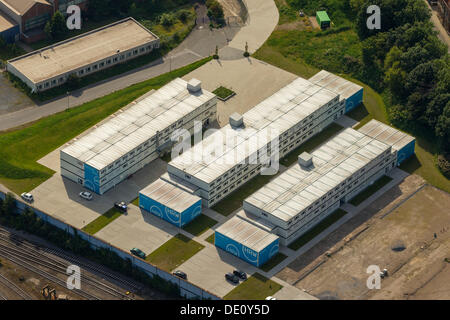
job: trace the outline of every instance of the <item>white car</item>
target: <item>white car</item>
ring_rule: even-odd
[[[92,200],[93,196],[91,195],[93,194],[87,191],[82,191],[84,192],[80,192],[79,196],[84,199],[87,200]]]
[[[28,202],[33,202],[34,200],[33,195],[32,195],[29,193],[22,193],[21,196],[21,198]]]
[[[269,296],[264,299],[266,300],[278,300],[276,298],[272,296]]]

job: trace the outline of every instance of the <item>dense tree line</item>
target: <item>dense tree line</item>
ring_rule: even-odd
[[[123,259],[114,252],[106,248],[94,249],[90,247],[90,243],[82,238],[77,234],[73,235],[50,224],[38,217],[32,210],[28,208],[23,212],[18,215],[15,202],[13,195],[8,194],[4,200],[0,200],[0,225],[24,231],[38,236],[65,250],[68,250],[104,265],[115,271],[120,272],[135,279],[148,286],[173,297],[180,297],[179,286],[165,280],[158,276],[151,277],[142,270],[132,265],[131,259]]]
[[[192,2],[192,0],[92,0],[89,2],[88,13],[88,17],[95,19],[101,19],[113,16],[119,18],[137,14],[144,15],[151,18],[169,9],[175,8]]]

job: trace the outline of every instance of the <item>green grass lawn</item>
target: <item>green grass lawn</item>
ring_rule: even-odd
[[[102,215],[81,229],[84,231],[89,234],[93,235],[102,229],[110,223],[122,215],[122,213],[118,210],[116,208],[112,208]]]
[[[281,164],[287,167],[292,165],[297,162],[299,155],[304,152],[310,152],[318,147],[323,143],[327,141],[334,136],[344,128],[338,124],[334,123],[330,125],[321,132],[311,138],[295,149],[287,155],[282,159],[280,161]]]
[[[258,273],[254,273],[253,275],[239,285],[237,286],[224,297],[224,300],[264,300],[267,296],[271,296],[280,290],[283,286],[265,277]]]
[[[341,209],[338,209],[332,213],[318,224],[303,235],[298,238],[287,247],[293,250],[297,250],[299,249],[319,234],[337,221],[344,216],[347,212]]]
[[[278,253],[263,265],[260,269],[266,272],[270,272],[269,271],[280,263],[288,257],[279,251]]]
[[[215,237],[215,233],[212,234],[208,237],[204,240],[214,245]]]
[[[195,236],[199,236],[215,225],[217,221],[203,214],[202,214],[196,218],[188,224],[182,228],[185,230]]]
[[[172,238],[147,256],[146,260],[160,268],[169,272],[173,270],[193,256],[198,252],[204,248],[204,246],[197,242],[181,234],[178,234]]]
[[[224,100],[228,98],[232,95],[236,93],[230,89],[229,89],[225,87],[221,86],[219,87],[212,92],[220,98],[220,99]]]
[[[9,131],[0,133],[0,182],[17,194],[27,191],[30,191],[52,176],[54,172],[48,168],[35,162],[44,156],[102,120],[152,89],[158,89],[177,77],[181,77],[211,60],[211,58],[206,58],[184,67],[134,85],[77,107],[46,117],[35,122]]]
[[[246,198],[265,185],[274,178],[279,175],[279,171],[276,175],[258,175],[223,199],[213,206],[212,209],[221,214],[225,216],[229,215],[239,208],[242,207],[242,203]]]
[[[349,203],[355,206],[357,206],[376,192],[391,181],[393,179],[388,176],[384,175],[370,186],[358,194],[353,198],[349,201]]]
[[[138,197],[134,199],[131,203],[136,206],[139,207],[139,197]]]

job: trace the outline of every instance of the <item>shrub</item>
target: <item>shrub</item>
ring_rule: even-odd
[[[162,25],[167,28],[173,25],[174,23],[174,19],[173,15],[166,13],[165,13],[161,15],[160,20],[161,25]]]
[[[73,90],[79,87],[80,82],[80,78],[74,73],[70,74],[67,80],[67,85],[70,90]]]
[[[177,19],[184,23],[186,23],[186,22],[188,19],[190,15],[190,12],[187,10],[183,9],[183,10],[178,11],[177,15]]]
[[[449,156],[448,154],[446,155],[439,155],[437,160],[439,169],[443,174],[446,178],[450,179],[450,165]]]

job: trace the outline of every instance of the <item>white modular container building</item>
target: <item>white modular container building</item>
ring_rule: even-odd
[[[215,241],[215,246],[230,253],[251,264],[257,267],[261,267],[269,260],[279,252],[279,238],[274,234],[260,228],[251,223],[242,219],[238,216],[235,216],[216,229],[214,243]]]
[[[415,138],[399,130],[389,126],[383,123],[373,119],[358,130],[358,131],[376,139],[385,143],[392,146],[392,151],[394,158],[395,156],[397,166],[409,158],[414,154],[415,148]]]
[[[305,153],[299,157],[299,162],[277,177],[246,199],[243,204],[244,210],[274,225],[272,231],[280,237],[280,244],[288,245],[371,184],[390,170],[396,165],[396,160],[389,145],[348,127],[318,148],[309,155]]]
[[[273,153],[275,147],[279,148],[279,157],[282,157],[325,128],[345,112],[345,101],[340,101],[338,94],[299,77],[291,83],[260,103],[240,117],[233,113],[232,122],[206,138],[186,152],[172,160],[168,166],[168,173],[200,188],[197,193],[203,198],[205,206],[210,207],[259,174],[264,163],[249,160],[258,158],[265,153],[274,161],[278,161]],[[278,146],[273,142],[278,138]],[[219,150],[216,146],[219,141]]]
[[[322,70],[309,79],[309,81],[327,89],[340,95],[340,99],[345,102],[345,113],[349,112],[358,106],[363,102],[363,87],[336,75],[324,70]]]
[[[172,184],[161,179],[159,179],[139,192],[139,207],[168,222],[175,225],[180,228],[184,226],[201,214],[202,210],[202,202],[200,197],[193,195],[186,191]]]
[[[201,88],[201,83],[194,79],[189,82],[178,78],[159,89],[140,98],[92,128],[86,133],[70,142],[60,151],[61,169],[61,175],[99,194],[104,193],[158,157],[162,151],[170,147],[172,143],[171,136],[174,131],[182,128],[193,132],[194,121],[201,121],[205,125],[216,119],[217,97],[213,94]]]

